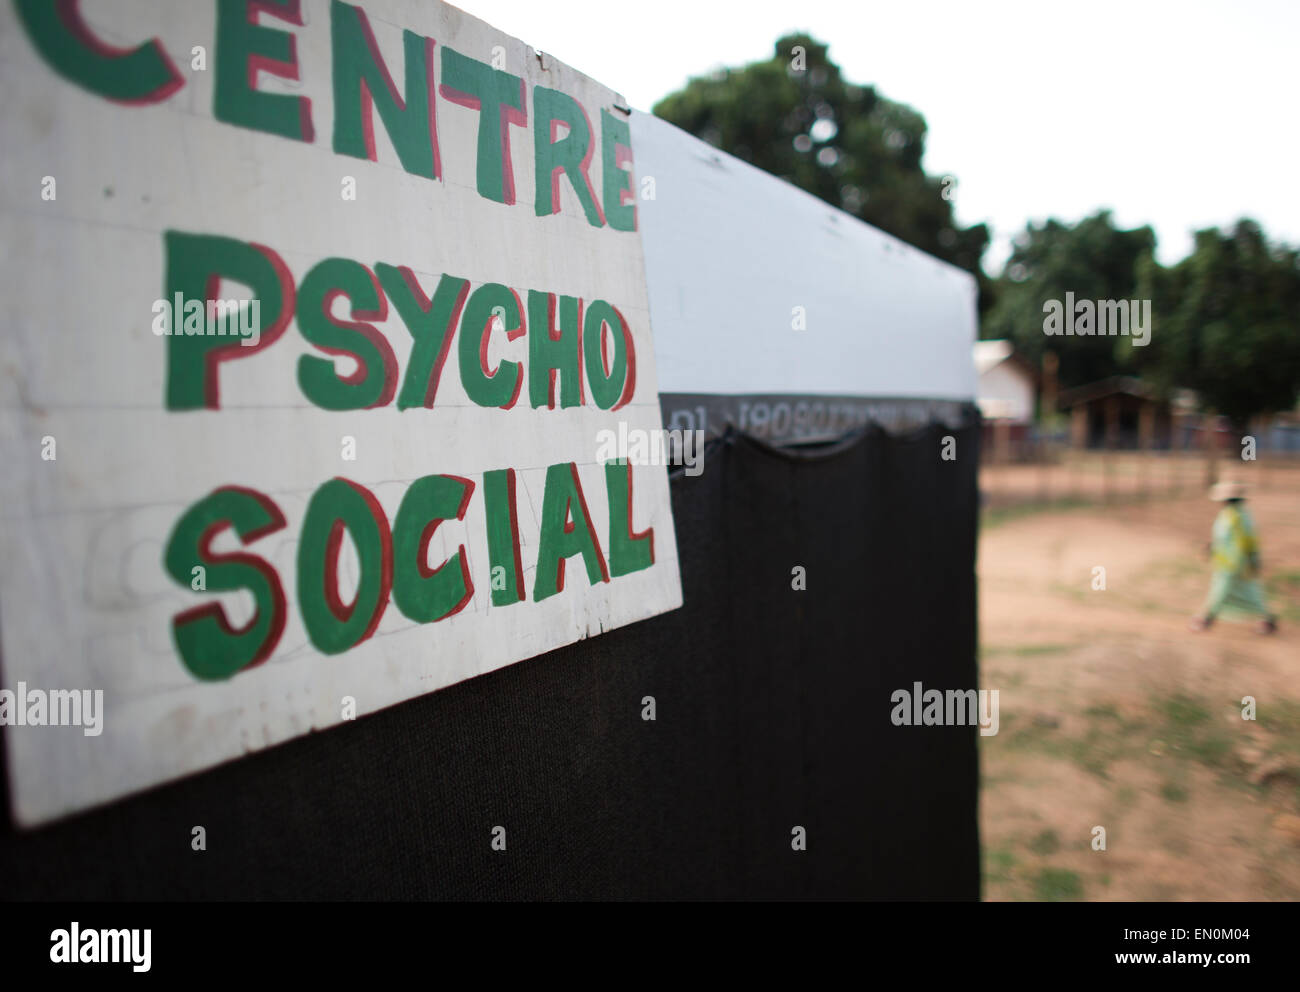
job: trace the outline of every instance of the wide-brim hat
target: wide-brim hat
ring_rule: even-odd
[[[1213,486],[1210,491],[1210,499],[1218,502],[1244,498],[1246,494],[1246,487],[1243,483],[1236,481],[1222,481]]]

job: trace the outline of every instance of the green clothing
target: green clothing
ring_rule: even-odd
[[[1258,542],[1252,518],[1244,506],[1230,502],[1224,506],[1214,522],[1211,543],[1213,571],[1210,592],[1202,611],[1203,617],[1212,618],[1224,613],[1271,616],[1259,580],[1259,559]]]

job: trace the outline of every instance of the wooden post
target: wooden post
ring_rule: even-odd
[[[1071,409],[1070,436],[1070,465],[1069,469],[1071,489],[1076,500],[1081,496],[1077,482],[1079,467],[1087,450],[1088,432],[1088,407],[1086,402],[1080,402]]]
[[[1050,477],[1053,466],[1051,441],[1044,438],[1055,429],[1057,421],[1057,378],[1059,367],[1058,355],[1052,351],[1046,351],[1043,356],[1042,367],[1042,389],[1040,395],[1039,419],[1040,443],[1038,455],[1041,463],[1040,488],[1040,501],[1043,505],[1050,503]]]
[[[1011,421],[1005,417],[998,417],[994,422],[994,438],[995,460],[998,464],[1005,464],[1010,462],[1010,435]]]
[[[1108,503],[1112,498],[1114,462],[1118,438],[1120,397],[1117,393],[1106,398],[1105,409],[1106,421],[1103,459],[1104,463],[1103,484],[1103,500]]]
[[[1079,403],[1071,410],[1071,446],[1080,450],[1086,449],[1088,428],[1087,407],[1085,403]]]
[[[1050,423],[1055,420],[1057,413],[1057,378],[1059,367],[1059,359],[1055,352],[1048,351],[1043,354],[1042,367],[1043,384],[1040,400],[1040,421]]]
[[[1218,466],[1217,462],[1219,442],[1217,427],[1217,415],[1213,409],[1208,409],[1203,419],[1204,431],[1204,444],[1206,456],[1205,489],[1213,486],[1218,480]]]
[[[1052,467],[1051,442],[1045,437],[1040,435],[1037,446],[1036,454],[1039,464],[1039,504],[1044,505],[1050,504],[1050,475]]]
[[[1186,416],[1181,412],[1171,412],[1171,431],[1169,457],[1170,461],[1169,476],[1169,488],[1171,496],[1177,496],[1181,490],[1181,481],[1182,459],[1186,441]]]
[[[1138,450],[1139,465],[1138,488],[1140,497],[1146,498],[1149,494],[1147,488],[1149,461],[1152,457],[1155,416],[1155,403],[1149,400],[1144,400],[1139,413],[1139,427]]]

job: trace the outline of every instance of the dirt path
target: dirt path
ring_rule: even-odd
[[[979,553],[982,686],[999,690],[1000,731],[981,740],[981,813],[986,899],[1244,900],[1300,898],[1300,492],[1272,489],[1252,498],[1273,608],[1283,617],[1280,635],[1261,638],[1247,625],[1222,623],[1204,635],[1188,633],[1187,620],[1205,597],[1210,572],[1203,553],[1216,506],[1198,497],[1103,509],[1091,508],[1024,516],[984,527]],[[1256,699],[1256,721],[1241,718],[1245,696]],[[1093,851],[1094,827],[1105,827],[1105,851]]]

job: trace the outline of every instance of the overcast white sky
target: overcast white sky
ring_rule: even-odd
[[[1191,249],[1190,231],[1252,215],[1272,238],[1300,243],[1300,0],[1109,0],[1064,4],[1051,1],[841,0],[666,0],[631,4],[611,0],[453,0],[458,6],[606,84],[644,111],[695,75],[768,57],[778,36],[802,28],[824,43],[850,83],[874,84],[885,97],[914,106],[929,123],[925,170],[958,177],[954,200],[959,223],[988,222],[995,236],[984,266],[995,275],[1009,250],[1009,238],[1029,221],[1053,216],[1072,222],[1101,207],[1110,207],[1122,227],[1151,223],[1159,238],[1159,260],[1170,264]]]

